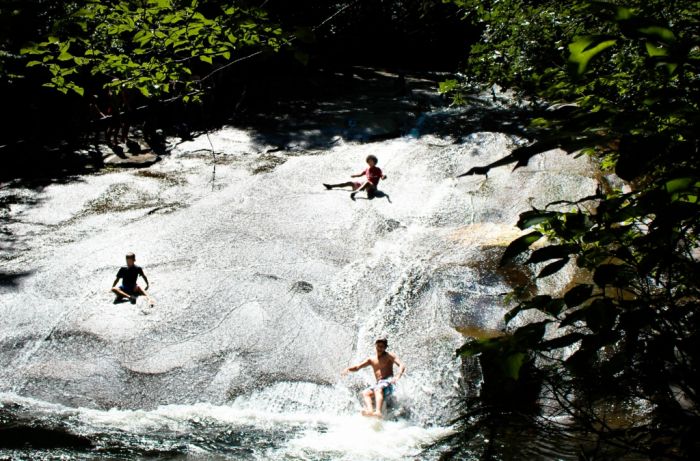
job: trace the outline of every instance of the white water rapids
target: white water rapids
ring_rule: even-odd
[[[0,302],[0,402],[22,414],[61,420],[79,435],[117,433],[146,438],[147,434],[167,432],[169,440],[180,440],[204,424],[224,429],[216,433],[258,434],[239,443],[246,451],[229,454],[232,459],[414,459],[425,445],[448,433],[456,403],[465,392],[460,362],[453,353],[465,339],[455,328],[500,329],[505,310],[501,295],[511,288],[496,268],[501,248],[519,234],[513,226],[520,211],[555,200],[572,199],[591,193],[597,185],[588,162],[553,152],[532,160],[530,166],[512,173],[508,167],[493,170],[488,177],[454,178],[461,172],[504,156],[514,145],[507,135],[477,132],[458,145],[433,136],[409,137],[364,144],[339,141],[327,149],[269,152],[242,129],[224,128],[210,135],[217,156],[212,157],[206,135],[181,144],[161,162],[144,170],[109,170],[38,188],[4,184],[1,194],[16,196],[3,225],[8,239],[2,246]],[[359,391],[373,380],[367,369],[341,379],[339,371],[371,354],[376,336],[388,335],[390,347],[409,367],[398,386],[388,420],[380,423],[359,416]],[[156,306],[114,304],[109,288],[128,251],[135,252],[149,279]],[[346,190],[325,191],[321,182],[341,182],[364,168],[364,157],[374,153],[388,178],[379,187],[389,196],[351,201]],[[218,452],[196,436],[178,448],[195,458]],[[566,283],[564,275],[544,282],[554,285]]]

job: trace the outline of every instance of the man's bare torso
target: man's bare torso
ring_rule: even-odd
[[[394,354],[386,352],[378,357],[375,355],[368,358],[373,369],[375,376],[377,380],[389,378],[393,376]]]

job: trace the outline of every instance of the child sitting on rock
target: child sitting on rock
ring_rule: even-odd
[[[360,173],[351,176],[352,178],[367,177],[364,182],[351,181],[335,184],[323,184],[326,189],[330,190],[337,187],[351,187],[353,191],[350,193],[350,198],[355,201],[355,195],[359,192],[365,190],[368,198],[373,198],[376,194],[379,181],[386,178],[381,169],[377,165],[378,161],[377,157],[373,155],[370,155],[365,159],[369,167]]]
[[[148,280],[142,268],[135,264],[135,256],[133,252],[126,255],[126,265],[120,268],[113,283],[111,290],[117,297],[116,303],[122,299],[127,298],[133,305],[136,301],[136,296],[143,295],[148,301],[151,306],[155,303],[146,292],[149,286]],[[143,278],[146,284],[145,290],[136,283],[139,276]],[[121,278],[122,283],[118,288],[116,285]]]

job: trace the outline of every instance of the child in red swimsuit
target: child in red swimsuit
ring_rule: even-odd
[[[350,193],[350,198],[355,201],[355,195],[362,190],[366,190],[368,198],[374,197],[380,179],[387,179],[380,168],[376,166],[378,162],[377,156],[371,155],[366,157],[366,161],[369,166],[363,172],[350,176],[354,178],[365,176],[366,180],[362,182],[351,181],[337,184],[322,184],[329,190],[338,187],[352,187],[353,192]]]

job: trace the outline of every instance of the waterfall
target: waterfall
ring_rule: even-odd
[[[93,438],[100,447],[197,453],[218,452],[237,459],[327,458],[354,459],[401,459],[418,455],[422,446],[448,433],[457,403],[468,387],[454,352],[464,341],[463,331],[489,331],[503,327],[503,296],[513,282],[496,267],[502,248],[519,233],[514,225],[520,212],[555,200],[572,199],[594,192],[596,183],[589,161],[550,151],[522,169],[498,168],[485,177],[455,178],[458,174],[501,157],[513,148],[514,139],[501,133],[475,132],[458,143],[414,131],[405,137],[370,143],[338,141],[323,149],[298,147],[290,152],[276,151],[245,130],[227,126],[209,135],[218,155],[212,157],[206,135],[178,145],[167,158],[146,170],[106,171],[40,187],[3,187],[1,194],[20,196],[9,209],[5,231],[14,238],[0,249],[2,273],[20,274],[10,283],[0,283],[0,411],[44,423],[60,421],[63,428]],[[374,338],[381,334],[389,337],[389,348],[406,363],[408,371],[398,384],[386,422],[359,417],[359,392],[374,380],[366,369],[342,379],[338,372],[372,354]],[[115,304],[109,289],[126,252],[133,251],[149,278],[156,306]],[[350,174],[362,171],[367,154],[375,154],[388,179],[379,184],[384,196],[350,201],[348,191],[323,189],[321,182],[345,182]],[[553,277],[552,288],[567,282]]]

